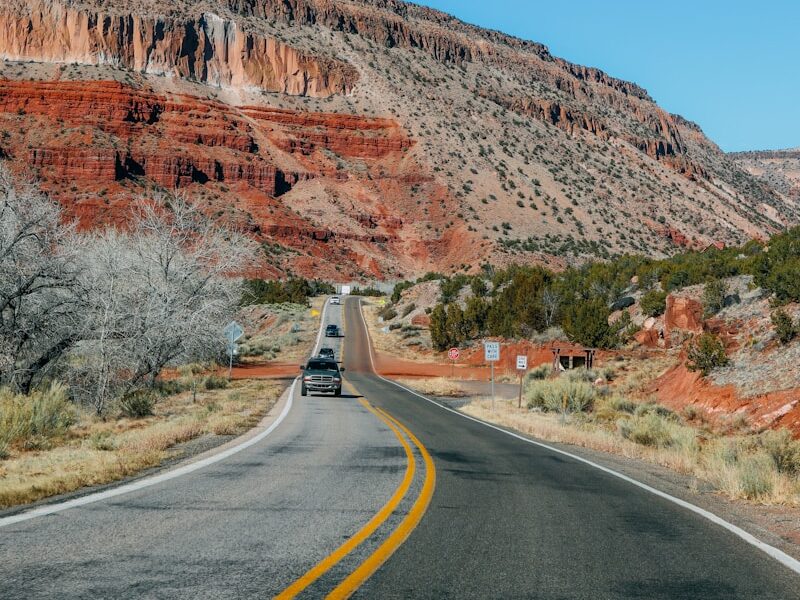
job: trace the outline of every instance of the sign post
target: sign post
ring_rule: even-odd
[[[229,369],[228,378],[230,381],[232,374],[232,369],[233,357],[236,351],[236,341],[241,338],[244,333],[242,326],[235,321],[231,321],[223,330],[227,342],[229,357]]]
[[[527,368],[527,355],[517,355],[516,367],[519,373],[519,387],[518,408],[521,408],[522,401],[523,381],[524,375]]]
[[[495,406],[495,388],[494,365],[495,362],[499,361],[500,357],[500,342],[484,342],[485,360],[491,364],[491,386],[492,408],[492,412],[494,412]]]
[[[454,369],[455,361],[460,357],[460,352],[457,347],[449,348],[448,356],[451,361],[451,379],[454,379]]]

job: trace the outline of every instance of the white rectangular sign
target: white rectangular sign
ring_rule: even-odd
[[[349,295],[351,292],[351,286],[349,285],[342,285],[340,294],[343,295]]]
[[[518,355],[517,357],[516,364],[516,368],[519,370],[527,370],[527,356],[525,355]]]
[[[496,362],[500,360],[500,342],[484,342],[485,358],[486,362]]]

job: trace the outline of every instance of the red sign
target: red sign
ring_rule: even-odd
[[[454,347],[454,348],[449,349],[448,353],[448,357],[452,360],[454,361],[458,359],[460,355],[460,353],[459,349]]]

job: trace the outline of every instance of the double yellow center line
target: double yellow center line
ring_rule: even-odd
[[[411,431],[390,415],[361,398],[361,404],[387,425],[401,443],[406,455],[407,465],[403,479],[389,500],[358,532],[279,594],[275,599],[284,600],[294,598],[337,564],[348,554],[371,536],[394,512],[410,489],[416,469],[414,456],[408,440],[412,442],[422,456],[425,467],[425,478],[419,495],[406,516],[379,547],[369,556],[326,597],[330,599],[342,599],[350,596],[400,547],[421,520],[430,502],[435,486],[435,467],[427,450]]]

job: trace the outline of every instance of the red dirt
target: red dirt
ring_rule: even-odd
[[[299,363],[287,363],[271,362],[273,363],[245,364],[235,366],[232,370],[232,379],[283,379],[297,376],[299,373]]]
[[[699,373],[689,371],[684,364],[680,364],[657,379],[648,392],[656,395],[659,402],[679,411],[690,405],[705,409],[711,418],[716,420],[733,415],[744,415],[751,426],[757,429],[767,428],[776,429],[784,427],[790,429],[795,437],[800,437],[800,390],[787,390],[744,398],[740,397],[733,385],[718,386],[701,377]]]

